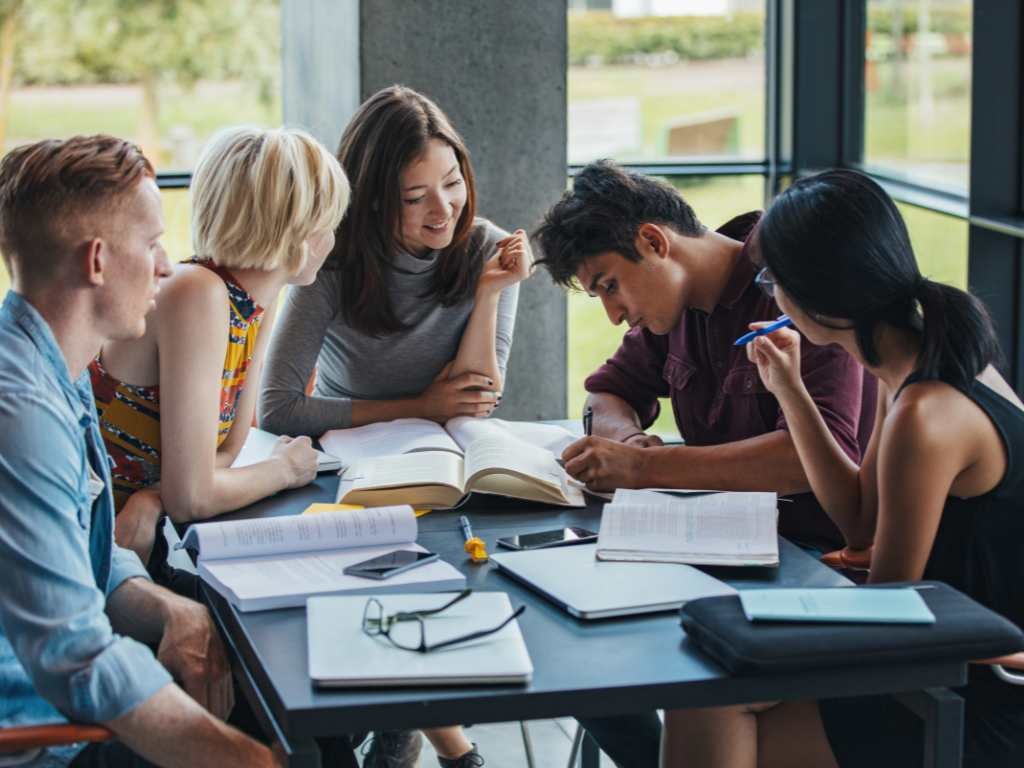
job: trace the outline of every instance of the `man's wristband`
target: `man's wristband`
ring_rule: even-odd
[[[647,436],[645,431],[637,431],[623,438],[620,438],[620,442],[625,443],[633,437],[638,436]]]

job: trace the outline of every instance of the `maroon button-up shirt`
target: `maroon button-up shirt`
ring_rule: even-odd
[[[778,306],[753,283],[757,271],[744,248],[716,306],[710,314],[694,309],[685,310],[676,328],[661,337],[638,327],[627,332],[614,356],[585,380],[587,392],[606,392],[619,396],[632,406],[646,429],[659,414],[658,398],[670,397],[678,430],[688,445],[701,446],[734,442],[788,427],[776,398],[765,389],[754,364],[747,359],[745,348],[733,346],[736,339],[748,331],[749,322],[775,319],[780,313]],[[830,430],[844,451],[856,462],[866,446],[874,416],[876,387],[873,377],[866,376],[861,366],[838,345],[818,346],[802,340],[801,369],[803,380]],[[780,505],[780,531],[785,535],[823,545],[842,545],[842,537],[811,494],[799,494],[789,503]],[[718,229],[721,234],[745,242],[760,216],[758,211],[736,217]]]

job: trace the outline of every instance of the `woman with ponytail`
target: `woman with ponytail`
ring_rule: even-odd
[[[873,180],[851,170],[834,170],[798,181],[775,200],[754,234],[763,269],[758,279],[796,326],[757,338],[747,349],[764,383],[778,399],[814,493],[853,549],[873,547],[870,582],[942,580],[1024,627],[1024,604],[1019,597],[1024,571],[1019,545],[1024,535],[1024,405],[996,369],[999,344],[982,302],[965,292],[925,279],[919,272],[903,220],[891,199]],[[803,765],[826,766],[910,766],[922,764],[920,721],[886,697],[859,697],[817,702],[809,701],[668,712],[662,758],[664,766]],[[834,440],[800,379],[801,337],[815,344],[839,344],[879,378],[879,397],[874,431],[860,467],[850,460]],[[968,685],[958,691],[965,698],[964,766],[1024,766],[1024,689],[999,682],[986,666],[972,667]]]

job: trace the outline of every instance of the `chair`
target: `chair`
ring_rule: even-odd
[[[847,548],[826,553],[820,557],[821,562],[837,570],[844,570],[865,575],[870,571],[872,548],[859,550]],[[971,661],[975,664],[988,664],[999,679],[1013,685],[1024,685],[1024,651],[997,658]]]
[[[81,742],[100,743],[112,739],[114,734],[104,726],[70,723],[12,727],[0,729],[0,762],[5,765],[15,765],[33,760],[45,747],[66,745]]]

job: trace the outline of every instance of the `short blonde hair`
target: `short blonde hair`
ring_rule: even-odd
[[[252,127],[233,127],[220,131],[206,144],[192,178],[192,243],[195,255],[227,267],[273,270],[282,266],[294,275],[304,267],[307,251],[306,241],[313,233],[336,229],[344,215],[350,196],[349,183],[337,159],[307,132],[284,128],[269,130]]]

